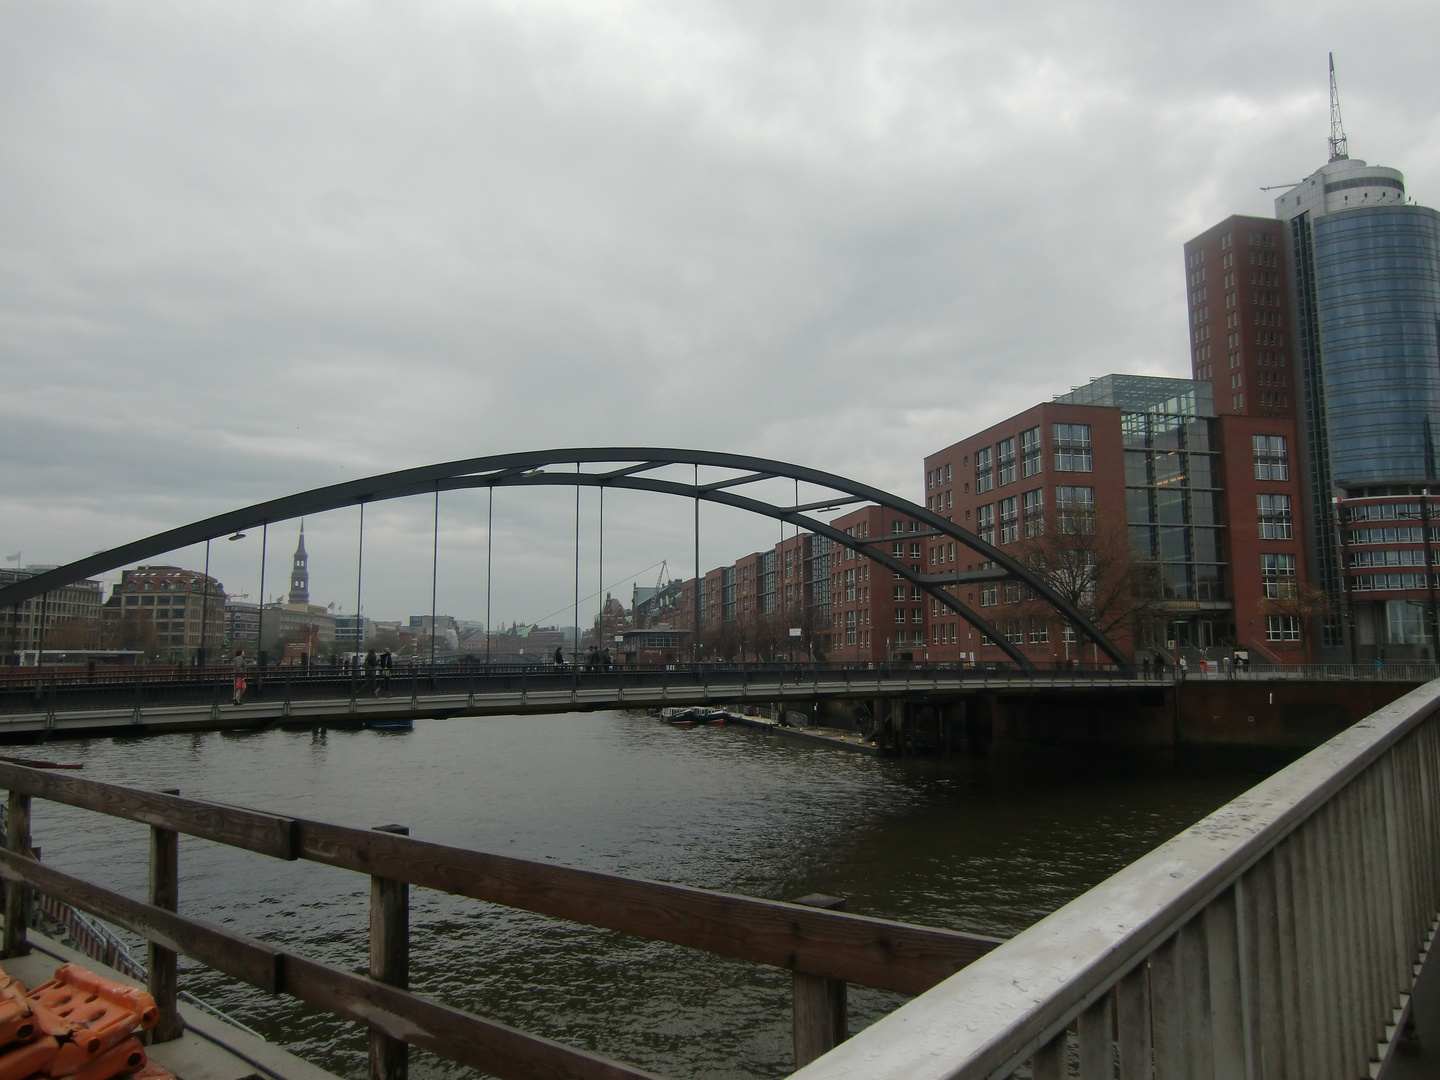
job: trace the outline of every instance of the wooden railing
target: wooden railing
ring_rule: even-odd
[[[846,914],[825,897],[782,903],[461,849],[410,838],[396,827],[367,830],[280,815],[0,763],[0,787],[8,791],[9,826],[0,862],[5,884],[4,956],[27,951],[25,905],[31,888],[140,935],[150,943],[149,985],[172,1033],[177,1033],[175,959],[180,953],[271,994],[285,994],[371,1028],[371,1076],[395,1080],[405,1076],[405,1046],[414,1045],[506,1080],[570,1077],[610,1080],[648,1076],[642,1071],[457,1009],[408,991],[408,887],[426,888],[794,971],[794,1036],[797,1068],[843,1040],[844,984],[851,983],[913,995],[924,992],[997,946],[997,939]],[[309,860],[371,877],[371,975],[367,978],[176,912],[179,872],[175,839],[181,833],[283,860]],[[39,863],[30,848],[30,813],[36,798],[146,824],[152,832],[149,900],[140,901]]]
[[[796,1074],[806,1080],[976,1080],[1011,1076],[1028,1063],[1033,1080],[1067,1077],[1163,1080],[1218,1077],[1310,1079],[1383,1075],[1440,911],[1440,683],[1432,682],[1378,711],[1003,945],[943,984],[910,1002]]]

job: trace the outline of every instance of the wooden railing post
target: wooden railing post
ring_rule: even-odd
[[[178,983],[176,951],[151,942],[147,946],[148,961],[147,989],[159,1009],[161,1019],[149,1033],[149,1043],[154,1044],[175,1040],[183,1034],[185,1025],[177,1010]],[[178,911],[178,833],[172,829],[152,825],[150,832],[149,900],[152,905],[168,911]],[[164,789],[162,793],[179,796],[179,789]]]
[[[797,1070],[832,1049],[847,1038],[847,983],[841,980],[795,972],[793,976],[793,1040],[794,1066]],[[821,894],[809,894],[793,902],[801,905],[839,911],[845,908],[845,899]]]
[[[13,878],[7,878],[5,882],[3,943],[0,943],[0,954],[7,958],[25,955],[30,951],[27,935],[30,894],[29,888]],[[6,849],[27,858],[30,854],[30,819],[31,797],[11,790],[8,795],[6,841]]]
[[[408,929],[408,884],[372,875],[371,881],[370,934],[370,978],[403,989],[408,989],[409,934]],[[406,1080],[408,1073],[408,1044],[371,1028],[369,1040],[369,1080]],[[377,827],[375,831],[404,835],[410,834],[407,826],[393,824]]]

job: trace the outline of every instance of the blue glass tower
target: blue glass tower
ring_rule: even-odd
[[[1440,484],[1440,235],[1440,212],[1407,202],[1401,173],[1338,155],[1309,178],[1276,200],[1277,216],[1287,223],[1292,269],[1296,366],[1302,393],[1301,422],[1308,494],[1309,548],[1318,586],[1337,600],[1341,592],[1341,565],[1333,498],[1414,492]]]

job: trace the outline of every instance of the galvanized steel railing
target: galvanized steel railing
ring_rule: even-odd
[[[1381,709],[1045,919],[796,1073],[802,1080],[959,1080],[1010,1076],[1028,1064],[1035,1080],[1068,1077],[1136,1078],[1341,1078],[1373,1075],[1391,1045],[1440,905],[1440,720],[1440,682],[1433,682]]]

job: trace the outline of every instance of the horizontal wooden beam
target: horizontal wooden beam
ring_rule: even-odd
[[[183,833],[285,860],[295,859],[294,819],[236,807],[160,793],[0,762],[0,788]]]
[[[0,788],[180,832],[283,859],[301,858],[395,881],[803,973],[913,995],[922,993],[999,945],[999,939],[610,874],[441,845],[390,834],[313,821],[280,817],[262,812],[0,763]]]
[[[922,993],[999,945],[998,939],[628,877],[455,848],[405,837],[297,819],[297,853],[300,858],[510,907],[805,973],[912,995]]]
[[[379,1028],[387,1035],[497,1077],[521,1080],[656,1080],[652,1074],[491,1021],[383,983],[287,953],[285,970],[286,992],[318,1008]]]
[[[286,993],[323,1010],[382,1029],[386,1034],[504,1080],[658,1080],[653,1074],[494,1022],[404,990],[272,947],[251,938],[128,897],[0,849],[0,863],[6,875],[66,903],[135,932],[153,942],[182,953],[271,994]]]
[[[217,970],[273,994],[282,990],[282,952],[257,940],[134,899],[8,851],[0,850],[0,866],[6,879],[22,881],[41,892],[112,923],[126,927],[151,942],[193,958]]]

